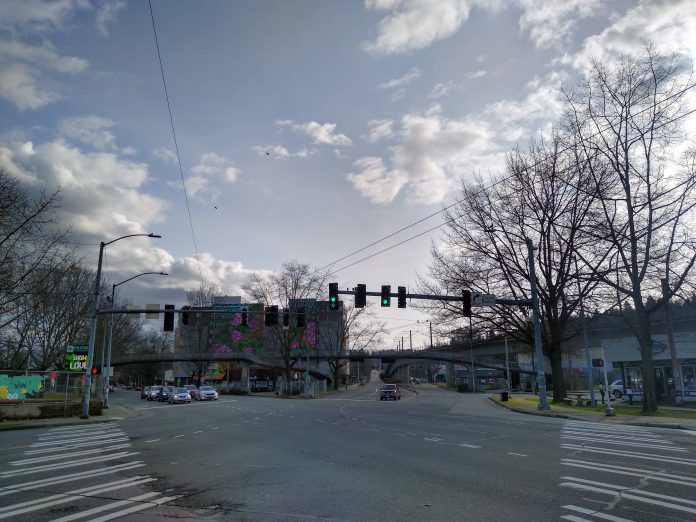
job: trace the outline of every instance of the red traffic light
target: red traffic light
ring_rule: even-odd
[[[93,367],[91,371],[92,376],[93,375],[97,375],[101,374],[101,368],[99,367]]]

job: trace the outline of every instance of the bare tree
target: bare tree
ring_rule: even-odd
[[[385,323],[376,320],[369,306],[364,308],[357,308],[353,305],[347,305],[343,301],[340,309],[335,311],[328,310],[320,313],[317,338],[317,352],[326,357],[333,377],[333,387],[337,390],[339,383],[339,373],[349,360],[346,356],[347,351],[367,352],[371,346],[381,342],[382,336],[386,331]]]
[[[219,287],[214,284],[203,284],[199,287],[186,293],[188,305],[192,307],[190,314],[190,324],[182,329],[182,336],[189,352],[199,354],[200,357],[192,361],[187,361],[184,366],[191,379],[197,380],[200,386],[204,377],[210,369],[213,362],[211,358],[212,354],[212,345],[210,341],[211,328],[213,316],[207,313],[196,313],[195,308],[212,308],[214,304],[214,298],[221,293]]]
[[[658,55],[649,45],[639,58],[624,57],[612,67],[594,61],[587,73],[587,79],[576,91],[567,93],[569,127],[575,135],[585,157],[601,157],[602,169],[590,168],[592,184],[587,189],[599,193],[596,218],[583,223],[583,231],[592,237],[591,252],[600,256],[588,255],[588,249],[579,249],[578,254],[584,265],[598,281],[614,290],[618,300],[628,299],[633,306],[635,321],[630,323],[641,349],[643,388],[643,413],[652,415],[657,409],[651,338],[650,317],[685,284],[696,260],[696,252],[692,238],[694,218],[696,180],[695,155],[693,150],[687,152],[685,162],[680,165],[671,162],[684,142],[680,124],[687,111],[685,94],[690,86],[691,74],[684,74],[675,58]],[[667,291],[662,296],[660,278],[668,278]]]
[[[295,314],[294,304],[302,300],[320,299],[326,293],[329,272],[312,269],[309,265],[294,260],[283,264],[281,272],[268,274],[255,273],[248,277],[242,287],[249,297],[251,302],[262,303],[267,306],[277,305],[281,308],[292,308]],[[278,357],[282,364],[286,382],[290,380],[291,371],[297,359],[295,352],[296,346],[301,343],[305,334],[305,328],[298,328],[294,319],[286,329],[281,323],[275,327],[271,327],[266,339],[272,344],[271,351]]]
[[[579,231],[591,209],[593,194],[573,188],[586,182],[588,164],[595,159],[577,162],[575,143],[568,143],[563,135],[554,132],[548,140],[542,139],[532,143],[527,152],[513,151],[507,157],[507,174],[491,183],[480,178],[472,185],[463,184],[460,202],[446,212],[444,240],[440,246],[433,246],[429,280],[421,278],[421,288],[426,293],[459,292],[464,289],[517,299],[530,298],[529,264],[526,239],[531,238],[536,246],[535,259],[542,325],[542,342],[545,355],[550,359],[553,382],[554,401],[561,401],[566,395],[562,364],[562,342],[575,333],[571,319],[578,309],[580,296],[588,297],[595,284],[591,282],[583,282],[579,293],[573,252],[586,241]],[[530,311],[515,307],[497,306],[493,308],[474,308],[478,328],[503,332],[515,339],[533,345],[533,330],[530,323]],[[464,326],[461,308],[456,302],[425,304],[425,309],[436,315],[438,324],[450,324],[456,327]]]

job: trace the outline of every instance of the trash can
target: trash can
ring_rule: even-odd
[[[502,391],[500,395],[501,401],[508,401],[509,397],[509,392],[507,391]]]

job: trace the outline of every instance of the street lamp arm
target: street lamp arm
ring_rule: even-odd
[[[140,237],[160,238],[163,236],[152,233],[147,234],[141,233],[143,234],[132,234],[119,237],[106,243],[102,242],[102,246],[106,246],[110,244],[125,238],[134,237]]]
[[[114,289],[119,286],[134,279],[144,275],[148,275],[152,274],[157,275],[161,275],[165,276],[169,275],[168,273],[160,272],[144,272],[129,278],[119,283],[113,284]]]

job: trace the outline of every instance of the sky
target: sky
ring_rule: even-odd
[[[169,277],[143,276],[121,287],[121,296],[135,303],[185,304],[185,293],[204,282],[217,284],[226,295],[242,295],[241,284],[250,273],[277,271],[290,260],[333,269],[342,289],[365,283],[371,292],[385,285],[415,287],[417,275],[427,276],[431,247],[440,241],[441,209],[455,200],[459,187],[476,172],[488,177],[504,171],[505,152],[550,128],[562,113],[560,87],[573,87],[593,58],[610,63],[622,53],[639,55],[646,40],[659,50],[691,60],[696,49],[696,13],[691,0],[375,0],[355,1],[291,0],[205,1],[151,0],[178,150],[174,142],[148,1],[3,0],[0,21],[0,166],[32,192],[61,188],[62,204],[59,214],[86,263],[96,266],[99,244],[127,234],[157,233],[162,239],[131,238],[106,246],[104,270],[108,282],[118,282],[144,271],[168,272]],[[394,298],[392,308],[375,310],[393,330],[385,337],[388,348],[412,330],[414,347],[427,343],[427,318],[412,308],[398,309]],[[432,214],[430,218],[367,248],[362,249]]]

